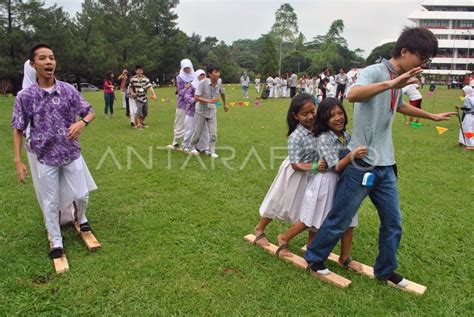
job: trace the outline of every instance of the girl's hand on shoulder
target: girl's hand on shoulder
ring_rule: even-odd
[[[363,158],[368,154],[368,150],[366,146],[358,146],[357,148],[353,150],[353,157],[358,159],[362,159]]]

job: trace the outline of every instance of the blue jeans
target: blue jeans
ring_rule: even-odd
[[[241,86],[243,95],[244,95],[244,97],[248,98],[248,86]]]
[[[104,108],[104,113],[107,114],[108,114],[110,108],[110,113],[113,114],[113,107],[114,99],[115,97],[113,93],[105,93],[104,96],[105,105]]]
[[[341,174],[336,190],[333,207],[304,256],[308,263],[322,263],[327,260],[328,256],[350,224],[353,217],[364,199],[368,195],[378,211],[380,220],[378,248],[379,252],[374,265],[374,273],[377,278],[385,280],[398,268],[397,259],[397,251],[402,234],[401,215],[398,198],[397,181],[394,166],[384,166],[374,167],[371,171],[375,176],[374,185],[369,188],[362,185],[362,180],[366,170],[351,164]],[[355,161],[361,166],[368,165],[360,160]]]

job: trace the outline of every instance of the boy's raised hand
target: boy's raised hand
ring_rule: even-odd
[[[417,82],[417,79],[413,77],[419,74],[423,71],[423,68],[419,67],[417,67],[390,80],[389,83],[390,88],[393,88],[398,89]]]

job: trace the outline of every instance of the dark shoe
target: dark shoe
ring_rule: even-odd
[[[402,287],[400,288],[405,288],[408,284],[407,280],[405,279],[399,274],[395,272],[393,272],[387,279],[387,281],[391,282],[397,286]]]
[[[49,251],[48,256],[51,258],[49,259],[54,259],[61,258],[64,253],[64,252],[62,248],[54,248]]]
[[[87,223],[89,222],[84,222],[86,223],[80,224],[80,231],[83,232],[87,232],[92,231],[92,230],[89,224]]]

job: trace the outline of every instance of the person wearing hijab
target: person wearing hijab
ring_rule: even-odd
[[[36,84],[36,70],[31,66],[30,61],[31,60],[27,60],[24,64],[24,75],[22,83],[22,89],[24,89],[28,88],[34,84],[35,82]]]
[[[469,86],[466,86],[462,89],[464,93],[464,102],[463,107],[459,108],[463,111],[462,121],[462,125],[460,130],[459,137],[458,141],[460,145],[466,146],[466,149],[474,150],[474,136],[466,132],[474,133],[474,92],[473,88]]]
[[[186,100],[185,96],[188,95],[193,88],[192,83],[194,79],[194,69],[192,63],[189,59],[183,59],[180,64],[181,68],[176,80],[177,94],[177,107],[175,116],[174,127],[174,135],[172,144],[167,147],[176,150],[180,149],[179,142],[181,140],[183,140],[186,133],[185,124],[185,118],[186,108],[191,101],[190,100]]]
[[[196,101],[194,98],[195,92],[200,82],[206,78],[206,74],[204,70],[200,69],[194,73],[194,78],[191,89],[188,89],[185,98],[187,102],[186,109],[185,123],[186,131],[184,138],[183,145],[183,152],[190,153],[190,146],[192,138],[194,131],[195,123],[194,125],[195,105]],[[206,125],[202,136],[196,147],[200,151],[209,151],[209,131]]]

